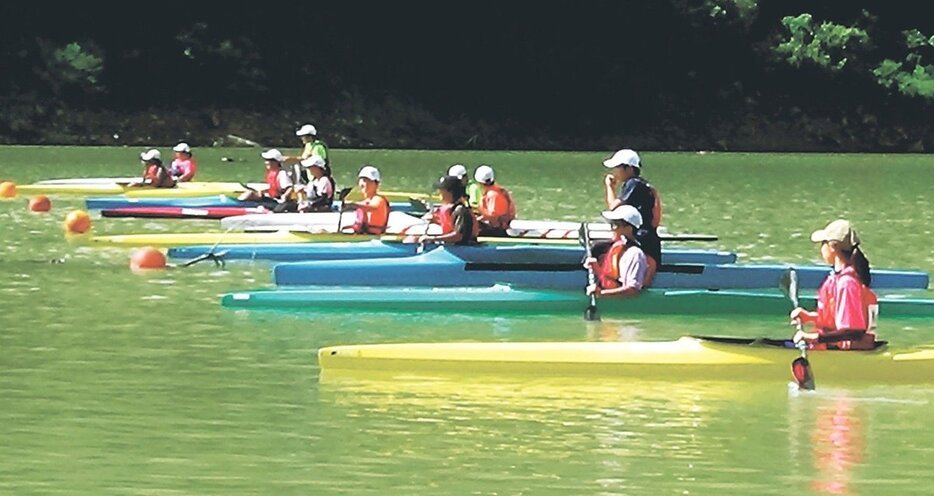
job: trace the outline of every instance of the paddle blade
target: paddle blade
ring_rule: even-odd
[[[798,357],[792,362],[791,367],[792,375],[800,389],[807,390],[815,390],[815,383],[812,371],[808,359],[804,357]]]
[[[584,317],[586,321],[599,321],[600,317],[597,306],[595,304],[591,304],[586,308],[584,313]]]
[[[343,188],[339,191],[337,196],[339,201],[344,201],[344,200],[349,194],[352,190],[352,188],[348,187],[344,187],[346,188]]]

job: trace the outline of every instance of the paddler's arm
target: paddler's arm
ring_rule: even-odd
[[[605,176],[604,184],[605,186],[605,199],[607,206],[607,210],[613,210],[624,202],[617,197],[615,190],[616,182],[612,175],[609,174]]]
[[[630,298],[638,296],[642,290],[631,286],[607,289],[604,289],[595,284],[587,287],[587,294],[602,298]]]

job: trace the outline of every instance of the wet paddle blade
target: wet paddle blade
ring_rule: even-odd
[[[584,315],[585,321],[599,321],[600,317],[598,309],[594,301],[585,309]]]
[[[815,383],[811,367],[807,358],[803,357],[798,357],[792,362],[791,367],[792,375],[800,389],[807,390],[815,390]]]

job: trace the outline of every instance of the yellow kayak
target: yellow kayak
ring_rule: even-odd
[[[683,337],[675,341],[661,342],[528,342],[388,344],[337,346],[319,349],[319,362],[324,374],[338,374],[368,372],[408,374],[414,373],[520,375],[536,377],[574,376],[629,377],[651,380],[772,380],[788,382],[790,378],[790,364],[800,353],[782,341],[733,338],[707,338]],[[934,349],[895,353],[882,346],[872,351],[812,351],[808,356],[817,382],[882,382],[925,383],[934,382]]]
[[[135,247],[150,246],[160,248],[200,245],[304,243],[322,242],[364,241],[379,238],[373,235],[327,233],[314,233],[290,231],[269,231],[267,232],[227,232],[173,233],[137,234],[97,236],[69,236],[69,241],[78,244],[106,247]]]
[[[116,195],[123,194],[128,197],[139,198],[169,198],[226,195],[238,195],[247,190],[241,183],[225,182],[187,182],[181,183],[172,188],[129,187],[124,183],[40,183],[17,186],[17,194],[22,195]],[[263,183],[248,184],[253,189],[262,190],[268,187]]]

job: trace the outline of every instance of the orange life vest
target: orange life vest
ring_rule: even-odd
[[[169,173],[162,166],[153,164],[146,167],[145,178],[151,186],[158,188],[170,188],[175,186],[175,181]]]
[[[619,262],[622,256],[628,247],[628,240],[624,239],[620,239],[615,241],[606,252],[598,261],[599,268],[596,275],[598,279],[599,286],[604,289],[611,289],[620,287],[621,283],[619,282],[620,274]],[[657,268],[657,264],[653,258],[646,256],[647,268],[643,287],[648,287],[654,278]]]
[[[516,207],[510,193],[506,189],[494,184],[485,192],[479,206],[479,210],[482,216],[488,219],[487,222],[491,228],[498,229],[507,229],[510,222],[516,218]],[[496,201],[496,196],[501,196],[505,201],[505,205]]]
[[[372,197],[364,200],[363,203],[371,207],[375,207],[375,211],[361,208],[356,210],[356,220],[352,227],[355,233],[364,234],[384,234],[387,228],[390,209],[389,202],[383,197],[379,195],[375,195]]]
[[[454,232],[455,227],[454,224],[453,213],[458,204],[445,204],[438,207],[433,215],[433,221],[441,226],[442,234],[448,234]],[[471,210],[467,206],[462,205],[468,214],[472,219],[472,225],[471,240],[462,240],[461,243],[466,243],[476,239],[479,234],[479,223]]]

